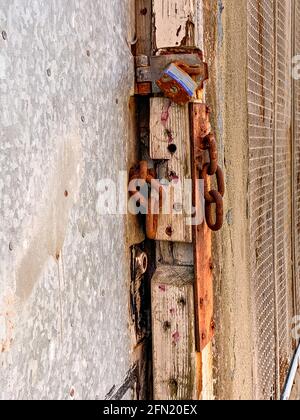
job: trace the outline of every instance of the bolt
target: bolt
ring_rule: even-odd
[[[86,53],[89,58],[91,55],[90,51],[88,49]]]
[[[67,198],[69,195],[69,194],[67,190],[64,192],[64,196]]]
[[[5,42],[7,39],[7,35],[6,31],[2,31],[2,37]]]
[[[12,253],[13,249],[13,245],[10,241],[9,245],[9,249]]]
[[[165,321],[167,322],[164,322],[163,327],[164,331],[166,332],[171,329],[171,323],[169,321]]]
[[[168,226],[166,230],[166,234],[168,237],[172,237],[173,233],[173,231],[172,226]]]
[[[148,11],[147,8],[142,8],[144,9],[141,9],[140,13],[142,13],[140,14],[144,16],[147,15]]]
[[[50,67],[49,69],[48,67],[47,72],[48,78],[49,76],[50,78],[52,73]]]
[[[139,250],[136,255],[135,259],[135,263],[136,271],[138,275],[142,275],[145,274],[148,268],[148,257],[146,253]]]
[[[178,302],[180,305],[185,306],[186,304],[186,299],[183,297],[181,297]]]
[[[85,123],[85,117],[83,116],[81,116],[81,119],[82,123]]]

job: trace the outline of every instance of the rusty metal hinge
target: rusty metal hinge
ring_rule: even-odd
[[[142,161],[130,170],[129,179],[129,193],[131,197],[134,197],[136,205],[140,213],[146,215],[146,235],[148,239],[155,240],[158,226],[158,218],[162,209],[163,193],[163,187],[157,179],[155,170],[148,168],[148,161]],[[156,192],[156,197],[153,193],[153,188]]]
[[[195,96],[197,91],[203,88],[204,81],[208,79],[208,69],[207,65],[203,60],[203,56],[201,51],[196,49],[190,49],[186,50],[171,50],[160,53],[161,55],[149,57],[142,55],[136,57],[136,94],[141,95],[149,95],[153,93],[162,93],[176,103],[182,105],[186,104]]]

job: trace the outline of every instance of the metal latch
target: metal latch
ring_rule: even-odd
[[[169,51],[160,55],[149,57],[142,55],[136,57],[136,93],[139,95],[148,95],[154,93],[162,93],[176,103],[182,105],[188,103],[195,95],[197,90],[202,89],[204,83],[208,78],[208,69],[207,64],[203,62],[202,51],[193,49],[193,50],[182,51],[175,53]]]
[[[147,161],[142,161],[130,170],[129,179],[129,195],[134,198],[137,208],[140,209],[139,213],[146,215],[146,235],[148,239],[155,240],[158,226],[158,218],[162,209],[163,195],[163,187],[157,179],[155,171],[153,169],[149,169]],[[156,192],[156,196],[153,194],[152,187]]]

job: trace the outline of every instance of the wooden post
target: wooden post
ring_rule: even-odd
[[[211,338],[210,333],[204,338],[199,330],[206,331],[208,318],[210,318],[210,327],[214,325],[211,322],[211,314],[207,317],[202,317],[204,310],[194,305],[190,305],[191,295],[196,302],[200,302],[199,296],[204,292],[201,286],[205,284],[207,275],[209,283],[208,287],[210,292],[212,283],[211,262],[211,235],[203,223],[198,229],[194,229],[194,239],[203,243],[197,252],[196,273],[193,269],[194,259],[192,243],[180,243],[175,240],[157,243],[157,261],[159,265],[153,283],[152,299],[153,348],[155,353],[154,362],[154,380],[155,398],[160,399],[181,399],[184,395],[187,400],[200,399],[202,394],[211,399],[211,382],[212,358],[211,345],[206,346],[203,354],[199,352]],[[202,0],[152,0],[153,4],[154,27],[153,34],[153,50],[158,53],[162,50],[166,53],[169,48],[184,47],[197,47],[203,49]],[[183,328],[182,319],[184,323],[194,347],[191,354],[191,342],[183,339],[180,344],[180,352],[163,328],[171,301],[175,302],[178,295],[178,288],[183,293],[188,304],[178,323]],[[181,269],[179,277],[175,275],[171,284],[167,284],[167,295],[160,293],[159,286],[164,289],[164,283],[168,273],[172,273]],[[168,174],[168,163],[158,165],[162,173]],[[193,387],[186,386],[185,375],[189,367],[189,384],[193,383]],[[190,173],[194,170],[190,155],[189,163]],[[154,158],[160,150],[152,150]],[[187,115],[184,127],[190,122]],[[165,152],[165,146],[161,141],[160,146]],[[162,374],[167,367],[166,375]],[[182,289],[182,281],[186,282]],[[213,295],[209,294],[209,301]],[[173,362],[176,366],[169,365]],[[193,375],[194,381],[190,382]]]
[[[166,211],[159,215],[156,240],[162,241],[192,243],[192,227],[185,222],[191,213],[192,201],[190,196],[186,198],[184,194],[185,179],[191,179],[191,162],[190,141],[189,118],[189,110],[187,105],[183,107],[175,104],[166,98],[152,98],[150,104],[150,156],[153,160],[165,161],[165,164],[160,166],[162,172],[162,177],[173,184],[166,186],[165,191],[168,195],[165,201],[166,207]]]
[[[152,281],[152,292],[153,348],[154,400],[188,400],[197,399],[197,388],[195,348],[194,331],[194,299],[193,290],[194,274],[192,268],[180,267],[161,266],[157,270]]]

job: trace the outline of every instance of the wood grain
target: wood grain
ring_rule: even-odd
[[[153,340],[153,364],[154,386],[154,400],[189,400],[197,398],[196,360],[195,346],[194,303],[193,284],[194,276],[193,269],[186,267],[179,267],[161,266],[157,270],[152,281],[152,318]]]
[[[136,46],[136,52],[135,50],[136,55],[146,55],[150,57],[152,53],[152,43],[151,39],[152,27],[152,0],[136,0],[136,37],[137,41]]]
[[[168,265],[187,266],[194,267],[193,248],[192,244],[186,243],[181,243],[163,242],[161,241],[156,243],[156,257],[158,265]]]
[[[159,165],[159,175],[160,179],[165,179],[173,183],[174,188],[170,187],[165,209],[159,218],[156,240],[175,242],[181,242],[192,243],[192,227],[187,224],[186,219],[191,213],[191,200],[189,196],[185,194],[185,179],[191,179],[190,137],[189,126],[189,111],[188,106],[181,107],[171,102],[168,98],[151,98],[150,109],[150,158],[157,160],[164,160],[165,163]]]
[[[153,11],[155,18],[155,44],[157,49],[191,45],[194,46],[195,42],[195,27],[198,27],[197,23],[199,22],[199,1],[195,0],[153,0]]]

